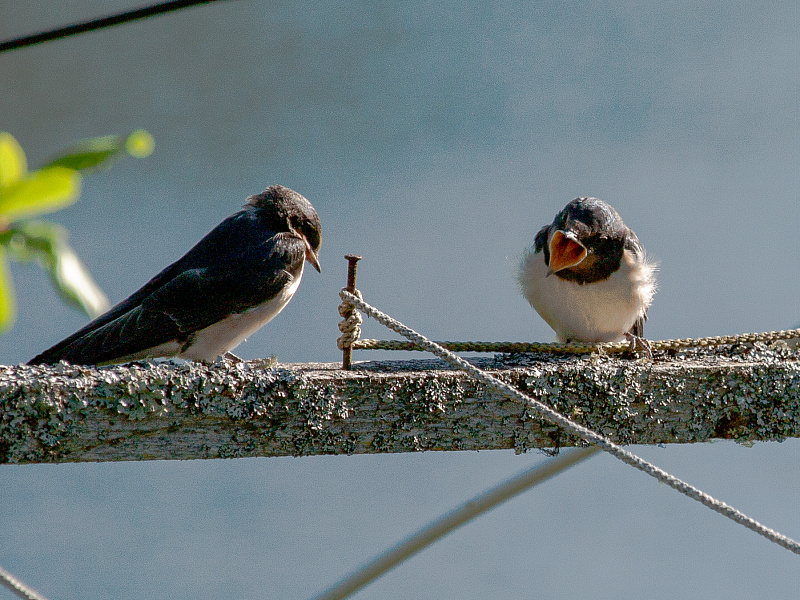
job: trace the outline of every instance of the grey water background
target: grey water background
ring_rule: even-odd
[[[288,309],[236,350],[245,359],[275,354],[281,362],[336,361],[338,290],[345,284],[345,253],[363,254],[358,283],[367,300],[434,339],[551,341],[554,335],[520,296],[513,279],[517,262],[539,228],[577,195],[595,195],[613,204],[660,265],[659,288],[645,333],[655,340],[797,327],[800,64],[800,6],[794,2],[633,2],[305,3],[235,0],[0,55],[0,128],[18,137],[32,167],[81,138],[145,128],[156,137],[156,151],[146,160],[125,159],[104,173],[85,178],[81,202],[51,217],[70,229],[72,243],[115,304],[179,256],[252,194],[275,182],[297,189],[315,205],[323,221],[322,274],[309,270]],[[0,564],[52,598],[307,598],[458,503],[545,458],[538,453],[493,452],[0,467]],[[800,584],[797,557],[607,457],[600,456],[493,511],[360,592],[355,598],[711,598],[794,597]],[[799,443],[795,439],[747,448],[730,442],[633,450],[796,540],[800,535]],[[55,298],[42,271],[33,266],[13,266],[20,316],[14,329],[0,338],[0,363],[21,363],[86,323]],[[141,6],[137,2],[30,2],[0,3],[0,37],[5,38]],[[389,333],[368,321],[363,335],[385,338]],[[356,353],[356,360],[404,357],[387,353]]]

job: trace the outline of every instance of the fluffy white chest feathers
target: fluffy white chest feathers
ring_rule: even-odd
[[[647,262],[644,256],[625,251],[619,268],[606,279],[592,283],[583,284],[559,278],[556,274],[548,275],[549,269],[545,263],[544,252],[535,252],[531,249],[523,258],[518,275],[518,280],[525,298],[556,333],[558,341],[577,340],[591,342],[606,342],[619,340],[629,331],[637,319],[644,316],[655,292],[654,265]]]

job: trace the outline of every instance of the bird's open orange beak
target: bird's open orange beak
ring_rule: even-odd
[[[548,274],[552,274],[564,269],[577,265],[583,261],[588,253],[586,247],[582,244],[571,234],[558,230],[553,236],[549,244],[550,256],[549,266],[550,270]]]

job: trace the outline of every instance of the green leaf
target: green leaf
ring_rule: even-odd
[[[54,258],[55,268],[50,271],[51,278],[59,294],[66,303],[80,310],[93,319],[108,310],[109,302],[106,296],[91,276],[88,270],[71,247],[63,242],[56,250]]]
[[[5,188],[15,183],[27,174],[27,167],[26,158],[23,149],[17,141],[11,134],[4,132],[0,132],[0,188]]]
[[[67,242],[67,232],[62,226],[48,221],[33,220],[17,223],[11,226],[6,234],[8,238],[6,245],[11,258],[25,262],[35,258],[48,273],[56,291],[67,304],[82,311],[91,318],[98,316],[107,310],[109,306],[107,298],[91,276],[87,269]],[[0,236],[1,244],[4,236]]]
[[[128,136],[112,135],[93,138],[80,142],[49,163],[45,167],[60,166],[85,171],[97,170],[108,167],[121,153],[126,151],[131,155],[138,158],[146,157],[152,152],[154,145],[153,137],[147,132],[143,130],[137,130]]]
[[[0,236],[0,244],[5,245],[9,258],[15,262],[25,263],[35,260],[47,260],[52,253],[54,248],[61,244],[66,243],[67,231],[63,226],[49,221],[35,220],[28,220],[12,223]],[[45,268],[51,268],[47,264]]]
[[[65,153],[48,163],[45,168],[57,166],[80,170],[88,170],[97,168],[106,163],[123,149],[125,140],[121,135],[110,135],[93,138],[83,141],[68,149]]]
[[[36,171],[7,188],[0,190],[0,219],[7,221],[13,221],[51,212],[58,210],[75,202],[80,194],[80,185],[81,177],[78,171],[63,167],[49,167],[41,170]]]
[[[16,312],[13,284],[7,259],[5,249],[1,244],[0,247],[0,333],[10,328],[15,320]]]

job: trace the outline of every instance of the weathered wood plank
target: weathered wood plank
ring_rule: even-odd
[[[60,365],[54,367],[0,366],[0,463],[17,463],[182,459],[329,454],[378,453],[435,450],[529,449],[576,445],[581,441],[531,414],[529,409],[490,392],[463,373],[450,370],[437,360],[356,363],[354,371],[341,371],[336,364],[281,364],[270,366],[262,362],[203,364],[142,363],[98,369]],[[693,443],[722,437],[741,441],[774,440],[800,436],[800,351],[781,344],[768,348],[760,345],[682,353],[649,361],[602,357],[562,358],[540,355],[508,355],[474,360],[475,364],[620,444]]]

